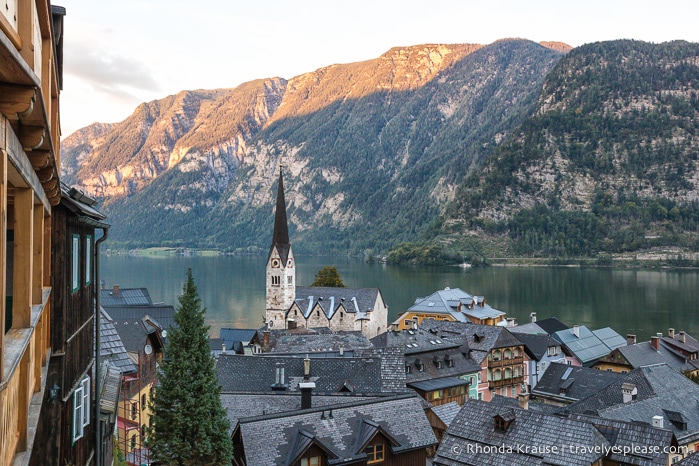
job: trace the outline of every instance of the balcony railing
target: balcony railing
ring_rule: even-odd
[[[511,366],[521,364],[523,363],[523,356],[507,359],[494,360],[488,359],[488,367],[493,368],[507,366]]]
[[[489,388],[495,388],[505,386],[520,384],[524,381],[524,376],[519,376],[517,377],[509,378],[497,380],[493,380],[489,381]]]
[[[50,288],[44,288],[41,305],[32,305],[31,328],[13,328],[5,336],[5,351],[3,357],[4,373],[0,382],[0,466],[10,466],[17,453],[26,450],[29,439],[29,427],[28,423],[31,400],[31,396],[41,388],[41,367],[46,360],[46,348],[48,348],[48,323],[50,319],[49,302]]]

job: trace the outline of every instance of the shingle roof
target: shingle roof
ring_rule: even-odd
[[[139,320],[147,315],[154,319],[162,326],[163,330],[168,330],[170,326],[174,325],[175,310],[173,306],[162,304],[156,304],[147,306],[115,306],[106,308],[110,315],[114,320],[127,321],[134,321]]]
[[[140,319],[130,320],[121,320],[114,317],[114,326],[127,352],[132,353],[136,353],[143,350],[148,343],[148,336],[157,332],[157,325],[152,325],[153,323],[157,324],[147,315]],[[157,336],[158,342],[161,337]]]
[[[695,369],[692,365],[687,363],[686,358],[682,355],[660,343],[657,350],[652,345],[650,341],[646,341],[620,347],[616,349],[624,358],[632,368],[636,368],[646,365],[652,365],[664,363],[676,370],[681,371]]]
[[[559,331],[564,330],[570,328],[556,317],[551,317],[545,319],[537,320],[536,324],[548,334],[552,334]]]
[[[257,329],[246,329],[224,328],[220,328],[219,336],[223,341],[226,345],[227,350],[228,349],[233,347],[233,343],[237,341],[241,342],[245,345],[248,345],[255,337],[257,333]]]
[[[233,431],[240,418],[247,418],[263,416],[276,413],[296,411],[301,410],[301,397],[299,392],[275,392],[274,394],[246,393],[221,393],[220,399],[230,421],[230,427]],[[311,407],[320,407],[336,405],[350,401],[373,400],[379,397],[349,396],[343,395],[323,395],[313,394],[311,400]]]
[[[539,362],[546,355],[549,346],[559,346],[558,342],[552,339],[550,335],[546,334],[538,334],[518,333],[514,331],[517,327],[514,327],[511,331],[514,336],[524,344],[525,351],[529,357]]]
[[[392,393],[405,390],[405,374],[401,355],[389,355],[374,353],[365,357],[312,359],[310,363],[310,379],[317,385],[313,393],[331,394],[343,392],[369,394]],[[300,357],[259,355],[251,356],[225,353],[221,355],[217,362],[218,379],[222,387],[222,392],[246,392],[269,393],[273,391],[273,386],[280,383],[290,392],[299,391],[298,384],[303,380],[304,370],[304,359]],[[279,380],[282,368],[284,377],[283,381]]]
[[[651,466],[655,465],[662,466],[667,464],[668,455],[662,451],[662,447],[677,446],[677,441],[671,431],[637,423],[633,423],[602,418],[586,415],[571,415],[570,418],[592,423],[615,447],[606,458],[619,464]],[[658,448],[637,448],[640,446],[652,446]]]
[[[428,447],[437,443],[436,439],[423,410],[420,400],[413,394],[334,406],[331,410],[327,408],[313,408],[292,413],[275,414],[259,417],[240,419],[239,431],[243,440],[246,464],[260,466],[288,465],[294,452],[298,453],[298,434],[305,435],[335,455],[338,463],[366,458],[364,451],[356,451],[372,429],[381,430],[392,441],[388,447],[395,453]]]
[[[675,464],[678,466],[699,466],[699,453],[695,452],[686,458]]]
[[[611,372],[584,367],[578,367],[560,363],[552,363],[546,370],[531,392],[535,396],[559,399],[563,401],[573,401],[580,400],[597,393],[612,383],[623,379],[623,373]]]
[[[469,321],[466,315],[471,315],[479,319],[500,317],[506,313],[495,309],[486,303],[484,297],[472,295],[458,288],[446,288],[443,290],[439,290],[424,298],[420,298],[416,299],[415,304],[408,309],[408,312],[431,313],[449,315],[458,321],[465,322]]]
[[[662,416],[664,427],[673,431],[680,444],[684,444],[695,439],[699,439],[699,386],[688,378],[664,364],[641,367],[626,374],[625,382],[633,384],[637,389],[638,393],[635,400],[624,404],[618,382],[609,386],[599,395],[605,403],[597,408],[598,415],[604,418],[651,423],[653,416]],[[570,406],[572,412],[581,412],[580,408],[587,408],[589,404],[580,402]],[[676,421],[679,413],[686,421],[686,426],[681,425]]]
[[[477,465],[482,466],[545,465],[588,466],[603,457],[604,453],[596,453],[610,444],[598,430],[589,423],[515,408],[508,408],[477,400],[468,400],[447,429],[434,461],[434,465]],[[495,430],[493,419],[497,416],[510,422],[505,431]],[[572,451],[567,445],[593,447],[592,451]],[[528,453],[521,452],[521,447],[530,448]],[[505,451],[499,452],[498,447]]]
[[[449,339],[458,339],[469,347],[471,351],[471,358],[480,364],[482,360],[486,357],[488,352],[496,348],[501,348],[517,346],[522,346],[522,342],[518,339],[504,327],[457,322],[443,321],[439,321],[432,319],[426,319],[421,322],[420,327],[440,338]]]
[[[147,288],[120,288],[116,294],[113,289],[100,289],[100,304],[106,308],[114,306],[126,306],[149,305],[153,304]]]
[[[137,368],[129,357],[123,342],[115,326],[116,324],[109,314],[103,309],[101,309],[100,330],[100,357],[104,360],[108,360],[122,373],[133,373],[137,371]]]
[[[432,407],[431,409],[434,414],[448,427],[461,410],[461,406],[456,402],[452,402]]]
[[[454,377],[444,377],[442,378],[432,379],[416,382],[408,383],[409,387],[424,391],[438,390],[448,388],[466,385],[468,381],[460,378]]]
[[[357,319],[373,310],[378,298],[385,307],[379,288],[353,288],[331,287],[313,287],[297,286],[295,302],[306,319],[318,304],[329,319],[340,309],[344,308],[345,312],[357,314]]]
[[[276,338],[270,339],[270,343],[267,349],[266,353],[283,353],[287,354],[298,353],[332,352],[347,351],[352,351],[356,349],[360,349],[373,348],[372,344],[361,331],[353,331],[349,332],[337,332],[322,334],[314,333],[292,334],[288,333],[284,335],[280,335]]]

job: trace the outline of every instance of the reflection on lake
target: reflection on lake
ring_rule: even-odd
[[[669,327],[685,331],[699,338],[699,270],[633,270],[551,267],[496,267],[465,269],[457,267],[411,267],[368,264],[357,258],[297,257],[297,284],[307,285],[312,282],[317,271],[325,265],[336,265],[347,287],[379,287],[389,308],[389,319],[394,319],[418,298],[447,287],[460,288],[469,293],[484,296],[490,305],[516,318],[518,323],[527,323],[531,312],[536,312],[539,319],[555,316],[568,325],[584,324],[594,329],[609,326],[622,335],[633,333],[642,341],[659,332],[666,334]],[[177,306],[188,267],[192,268],[203,306],[207,308],[207,319],[216,337],[221,327],[260,327],[265,313],[265,256],[183,257],[179,256],[158,258],[123,256],[101,256],[101,277],[109,287],[117,283],[123,288],[146,287],[154,302],[163,302]]]

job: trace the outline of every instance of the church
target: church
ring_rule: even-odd
[[[266,322],[269,329],[315,328],[324,327],[334,331],[360,331],[369,339],[387,330],[388,309],[378,288],[342,288],[297,286],[294,258],[289,238],[282,172],[280,168],[274,225],[273,237],[266,265]]]

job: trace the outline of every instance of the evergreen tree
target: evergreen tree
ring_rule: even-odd
[[[210,352],[208,332],[204,317],[206,310],[201,307],[201,302],[193,279],[192,270],[188,268],[187,277],[174,319],[175,325],[170,327],[165,350],[165,357],[160,367],[159,378],[160,383],[151,401],[153,412],[153,428],[149,439],[152,458],[156,464],[185,466],[204,465],[229,465],[232,457],[232,447],[229,435],[229,422],[220,400],[220,389],[215,368],[215,362]]]
[[[345,286],[337,269],[335,266],[326,266],[321,269],[318,272],[315,276],[315,279],[311,286],[318,287],[345,287]]]

